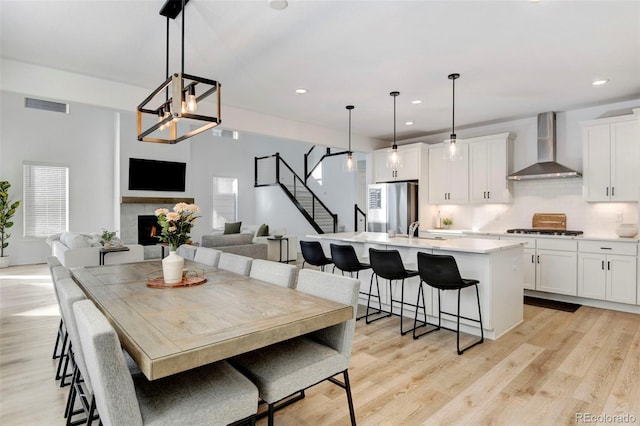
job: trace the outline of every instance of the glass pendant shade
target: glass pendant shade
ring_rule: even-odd
[[[445,160],[456,161],[462,159],[462,152],[459,145],[460,141],[456,139],[455,134],[451,134],[450,138],[444,141],[443,157]]]
[[[352,104],[345,107],[349,113],[349,118],[348,133],[349,137],[348,142],[348,148],[343,165],[343,171],[348,172],[355,171],[356,167],[354,158],[353,157],[353,153],[351,150],[351,111],[355,108]]]
[[[401,157],[398,152],[396,141],[396,97],[401,93],[397,91],[392,91],[394,92],[390,92],[390,96],[392,96],[394,100],[394,105],[393,112],[394,110],[393,144],[391,148],[387,153],[387,157],[386,166],[387,168],[396,170],[402,167]]]
[[[449,75],[448,79],[452,80],[452,130],[450,135],[450,139],[444,141],[443,157],[445,160],[456,161],[462,159],[462,154],[460,148],[460,140],[456,138],[455,129],[455,80],[459,78],[460,74],[455,73]]]

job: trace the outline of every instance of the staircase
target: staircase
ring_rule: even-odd
[[[281,187],[284,192],[310,224],[319,234],[336,232],[337,228],[337,215],[331,212],[286,162],[277,152],[275,155],[263,157],[255,157],[254,167],[255,175],[254,187],[271,186],[277,185]]]

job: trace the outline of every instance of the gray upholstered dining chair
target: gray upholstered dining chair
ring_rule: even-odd
[[[89,376],[92,383],[97,407],[100,414],[101,423],[105,425],[127,425],[158,424],[172,425],[193,424],[222,425],[253,418],[257,410],[258,391],[252,383],[227,363],[222,361],[150,382],[140,373],[131,375],[127,369],[117,334],[106,318],[90,300],[75,302],[73,307]]]
[[[65,412],[65,416],[67,420],[67,426],[80,420],[73,421],[72,416],[80,414],[84,414],[84,419],[89,423],[88,419],[93,419],[95,412],[95,403],[90,379],[88,375],[80,342],[74,312],[72,307],[74,303],[86,299],[85,294],[71,278],[64,278],[59,280],[57,284],[60,301],[61,314],[64,319],[70,339],[69,354],[70,359],[74,367],[70,390],[68,396]],[[81,410],[73,411],[76,399],[79,395],[81,406]]]
[[[53,360],[60,358],[62,354],[62,349],[61,343],[63,342],[66,331],[64,327],[64,323],[61,315],[56,340],[55,342],[52,357]],[[54,256],[48,256],[47,259],[47,263],[50,271],[52,282],[54,282],[53,271],[53,267],[63,267],[58,258]],[[54,286],[54,294],[59,305],[58,294],[56,290],[55,283]]]
[[[303,398],[305,390],[327,379],[346,390],[351,422],[354,426],[356,422],[349,380],[348,371],[355,325],[355,315],[357,308],[359,281],[353,278],[323,273],[319,271],[305,269],[299,271],[297,290],[309,294],[352,306],[354,315],[351,320],[318,331],[305,336],[278,343],[262,349],[234,357],[231,362],[257,385],[262,400],[268,404],[269,426],[273,425],[274,411],[289,404],[291,399],[279,404],[285,398],[300,393],[294,400]],[[339,374],[343,374],[343,383],[333,377]]]
[[[248,276],[250,272],[253,260],[252,258],[244,256],[231,253],[224,252],[220,254],[220,258],[218,264],[218,268],[232,272],[242,275]]]
[[[291,288],[295,287],[296,274],[297,270],[296,266],[283,263],[276,262],[259,259],[254,259],[250,271],[250,277],[267,282],[285,287]]]
[[[60,342],[57,342],[54,348],[53,358],[58,360],[56,371],[55,379],[60,381],[60,387],[68,386],[71,382],[72,374],[66,372],[69,364],[68,351],[69,341],[68,332],[64,322],[64,318],[61,314],[61,326],[59,326],[58,330]],[[58,266],[53,266],[51,269],[51,273],[55,294],[61,312],[60,300],[58,288],[58,282],[62,279],[71,277],[70,271],[62,265]]]
[[[186,259],[194,261],[198,247],[188,244],[183,244],[178,247],[176,251],[178,255]]]
[[[197,251],[195,252],[195,256],[192,260],[199,263],[205,264],[211,266],[217,267],[219,262],[220,256],[223,253],[220,251],[215,249],[204,247],[198,247]]]

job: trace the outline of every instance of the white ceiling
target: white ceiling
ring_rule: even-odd
[[[348,114],[344,107],[350,103],[356,106],[352,116],[352,133],[389,140],[393,133],[393,101],[389,91],[401,91],[397,101],[397,140],[449,130],[451,126],[452,86],[446,75],[456,71],[462,75],[456,82],[456,128],[522,117],[531,117],[542,111],[560,111],[640,97],[640,1],[390,1],[365,1],[289,0],[289,7],[280,11],[270,8],[266,0],[247,1],[191,0],[186,7],[185,72],[222,82],[223,104],[338,130],[346,129]],[[158,13],[165,0],[58,1],[0,0],[2,57],[154,89],[165,79],[165,20]],[[171,23],[172,56],[170,71],[179,71],[180,17]],[[610,78],[610,84],[595,88],[590,84],[597,78]],[[309,94],[299,95],[293,91],[299,87],[307,88]],[[422,99],[422,105],[412,105],[413,99]],[[403,123],[409,120],[416,122],[412,127]]]

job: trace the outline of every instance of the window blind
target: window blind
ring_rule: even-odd
[[[212,224],[214,229],[219,229],[223,228],[226,222],[236,222],[238,217],[237,206],[238,182],[238,178],[213,177],[213,211]]]
[[[38,164],[23,164],[23,193],[24,229],[24,237],[31,237],[36,238],[45,237],[68,230],[68,167]]]

